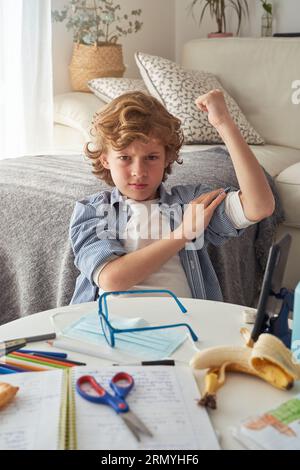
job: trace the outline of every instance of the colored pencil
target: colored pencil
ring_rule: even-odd
[[[51,362],[49,362],[44,358],[38,358],[18,356],[12,353],[12,354],[8,356],[13,359],[19,359],[19,360],[24,362],[25,363],[29,363],[31,368],[31,365],[35,365],[45,367],[49,368],[48,369],[48,370],[52,368],[64,369],[69,367],[71,366],[67,366],[60,364],[59,365]]]
[[[83,362],[76,361],[68,359],[65,361],[70,364],[76,366],[74,365],[79,366],[86,366],[87,364]]]
[[[52,359],[56,359],[59,361],[64,358],[63,362],[68,363],[74,365],[81,365],[85,366],[87,364],[83,362],[74,361],[67,358],[67,354],[65,353],[51,352],[46,352],[27,350],[23,350],[23,349],[18,351],[18,352],[28,354],[34,356],[32,357],[38,356]]]
[[[86,366],[86,363],[72,360],[68,359],[64,359],[63,362],[68,364],[71,365]],[[34,357],[39,356],[56,360],[56,356],[54,357],[55,356],[34,353],[34,354],[31,355]],[[60,363],[61,361],[61,359],[57,357],[57,359]]]
[[[40,360],[39,358],[27,357],[20,356],[13,353],[7,356],[9,359],[18,360],[19,364],[21,363],[28,366],[28,368],[32,368],[36,367],[40,368],[40,371],[44,370],[48,370],[54,367],[55,368],[65,368],[65,366],[59,366],[55,364],[51,364],[43,358],[45,360]],[[19,365],[22,367],[24,366]]]
[[[40,372],[44,371],[49,370],[49,366],[48,368],[44,367],[39,367],[35,365],[25,363],[23,360],[18,360],[20,359],[13,358],[13,360],[9,358],[7,359],[6,357],[5,362],[7,364],[13,366],[18,367],[25,370],[35,372]]]
[[[2,375],[6,374],[10,374],[17,373],[16,371],[9,369],[3,368],[5,367],[0,367],[0,373],[1,375],[4,374]]]
[[[0,366],[1,370],[3,368],[10,370],[13,370],[15,372],[28,372],[23,369],[22,368],[10,365],[9,365],[5,363],[0,362]]]
[[[50,366],[58,368],[68,368],[73,366],[61,360],[56,360],[39,356],[35,356],[27,354],[23,354],[19,352],[15,352],[11,354],[10,353],[9,357],[13,357],[21,359],[24,359],[24,361],[28,361],[34,363],[42,365],[44,364]]]

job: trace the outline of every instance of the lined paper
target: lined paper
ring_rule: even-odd
[[[32,372],[16,374],[3,375],[0,380],[20,388],[13,401],[4,408],[0,410],[0,450],[20,450],[41,449],[54,450],[60,448],[60,432],[65,433],[65,429],[61,429],[60,413],[63,399],[64,399],[63,393],[64,373],[62,369],[42,372]]]
[[[125,366],[121,367],[108,367],[97,370],[86,367],[73,368],[73,391],[76,380],[82,375],[90,374],[95,376],[98,382],[108,389],[111,377],[119,371],[125,371],[133,375],[136,384],[126,399],[130,408],[146,425],[152,433],[153,437],[141,435],[141,442],[137,441],[128,429],[122,419],[108,406],[89,402],[76,393],[74,394],[75,422],[77,445],[78,449],[171,449],[219,449],[219,445],[207,413],[205,409],[196,405],[200,395],[190,368],[177,366],[147,367]]]
[[[68,372],[72,377],[71,399],[69,405],[68,430],[66,426],[66,402],[67,392],[65,372],[61,369],[42,372],[32,372],[20,374],[10,374],[3,377],[2,381],[21,387],[13,401],[0,411],[0,449],[15,450],[43,449],[52,450],[65,447],[65,442],[69,442],[70,448],[87,449],[183,449],[188,450],[219,449],[219,445],[206,410],[198,405],[199,393],[192,372],[188,367],[175,366],[149,366],[145,367],[139,366],[114,367],[108,366],[97,370],[86,367],[74,367]],[[130,408],[144,423],[152,433],[153,437],[141,435],[141,443],[136,440],[120,417],[110,407],[86,401],[74,391],[75,381],[82,375],[94,375],[101,384],[108,388],[111,377],[118,372],[124,370],[134,376],[135,385],[126,399]]]

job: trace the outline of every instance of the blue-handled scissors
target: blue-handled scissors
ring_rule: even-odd
[[[134,378],[129,374],[124,372],[120,372],[113,376],[110,382],[110,388],[114,391],[114,395],[110,393],[99,384],[93,376],[89,375],[85,375],[79,378],[76,383],[76,391],[85,399],[94,403],[107,405],[112,407],[115,411],[123,420],[138,441],[140,441],[139,433],[143,433],[149,436],[152,436],[152,434],[139,418],[130,410],[125,398],[134,386]]]

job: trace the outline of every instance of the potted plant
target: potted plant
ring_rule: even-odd
[[[270,36],[272,36],[273,31],[273,27],[272,12],[273,14],[272,8],[272,4],[266,0],[261,0],[261,3],[264,11],[262,16],[261,23],[261,36],[265,37]]]
[[[190,13],[194,16],[196,5],[201,4],[202,7],[200,12],[199,25],[201,24],[204,17],[205,13],[209,12],[212,18],[216,21],[217,27],[217,31],[213,33],[209,33],[208,36],[209,38],[222,37],[226,37],[233,36],[233,33],[226,32],[226,8],[229,7],[233,8],[233,9],[236,14],[238,22],[237,30],[236,34],[239,34],[241,24],[243,16],[249,16],[249,10],[247,0],[193,0],[189,8]]]
[[[119,77],[123,76],[125,69],[123,60],[122,45],[117,43],[120,37],[139,31],[143,24],[137,19],[141,14],[141,9],[132,10],[129,14],[121,14],[121,8],[119,4],[115,4],[113,0],[71,0],[68,4],[64,6],[61,11],[56,10],[52,11],[52,17],[53,21],[63,22],[66,21],[66,28],[73,31],[73,39],[74,43],[72,59],[69,67],[72,89],[78,91],[90,91],[86,83],[93,78],[110,76]]]

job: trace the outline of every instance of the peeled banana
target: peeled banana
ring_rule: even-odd
[[[19,387],[15,387],[7,383],[1,382],[0,383],[0,409],[10,402],[15,396],[17,392],[19,389]]]
[[[292,352],[276,337],[270,334],[261,334],[258,339],[253,348],[245,346],[222,346],[206,349],[197,353],[191,360],[190,365],[195,369],[208,369],[205,378],[205,384],[202,398],[199,403],[204,406],[212,408],[216,408],[216,392],[225,382],[227,371],[240,372],[256,376],[264,380],[279,389],[288,390],[293,386],[294,381],[300,379],[300,364],[296,364],[293,360]],[[244,337],[246,336],[243,330]]]
[[[208,407],[214,409],[217,407],[216,402],[216,393],[219,388],[225,383],[225,370],[228,363],[224,362],[219,368],[211,369],[208,372],[205,377],[205,386],[204,393],[202,397],[199,401],[200,405]]]

